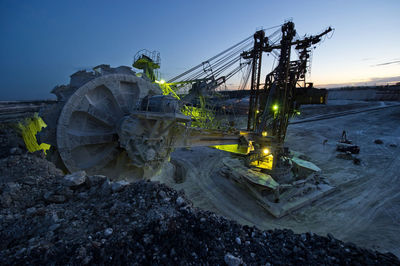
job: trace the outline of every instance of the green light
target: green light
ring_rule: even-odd
[[[191,123],[192,128],[193,127],[197,127],[209,129],[215,129],[220,127],[221,126],[221,122],[217,119],[215,119],[215,115],[212,110],[211,110],[204,108],[200,108],[189,106],[185,106],[185,104],[181,110],[181,111],[184,115],[189,116],[193,119]]]
[[[170,85],[171,85],[170,83],[166,83],[166,81],[162,79],[160,80],[155,80],[154,82],[158,84],[159,84],[159,86],[163,92],[163,95],[169,95],[169,94],[176,98],[176,99],[180,100],[179,96],[176,93]]]
[[[237,144],[231,144],[227,145],[222,145],[210,146],[213,148],[225,151],[232,153],[241,154],[247,155],[250,151],[252,146],[245,146]]]
[[[300,111],[296,111],[296,114],[299,115],[301,114]]]
[[[272,109],[275,111],[277,111],[279,107],[276,103],[275,105],[273,105]]]

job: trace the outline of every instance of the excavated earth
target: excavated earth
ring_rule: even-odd
[[[178,190],[183,189],[195,206],[212,211],[228,218],[250,226],[254,225],[261,229],[279,228],[292,230],[296,233],[312,232],[321,235],[330,234],[344,242],[352,242],[361,247],[392,253],[400,258],[400,184],[399,179],[400,159],[400,106],[395,102],[332,101],[326,106],[304,106],[301,111],[300,120],[345,111],[358,111],[376,107],[398,106],[343,116],[333,117],[329,119],[289,125],[286,143],[291,150],[305,154],[307,159],[321,168],[320,178],[336,188],[332,193],[279,219],[275,218],[267,212],[245,191],[232,184],[220,171],[223,158],[233,156],[225,152],[209,148],[178,149],[172,155],[172,162],[176,162],[183,170],[183,177],[179,178],[179,182],[172,180],[167,183]],[[356,155],[345,156],[336,150],[336,143],[340,138],[343,130],[346,130],[349,139],[360,146],[361,152]],[[355,165],[353,158],[357,158],[360,163]]]
[[[209,211],[194,207],[191,201],[187,199],[183,191],[178,191],[158,182],[142,181],[130,184],[123,182],[110,182],[106,176],[88,176],[81,172],[66,176],[51,163],[45,160],[42,154],[28,154],[20,145],[20,141],[9,127],[2,125],[0,129],[1,152],[0,165],[0,264],[5,265],[38,264],[42,265],[77,264],[127,264],[140,265],[144,264],[169,265],[275,265],[298,264],[318,265],[322,264],[391,265],[399,265],[400,261],[395,255],[362,248],[350,242],[343,242],[328,234],[326,237],[305,231],[299,235],[288,229],[277,229],[261,230],[254,226],[244,225]]]

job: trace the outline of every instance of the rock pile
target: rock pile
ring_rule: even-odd
[[[0,158],[4,158],[10,155],[15,154],[21,154],[21,153],[26,151],[25,145],[23,140],[19,135],[17,132],[17,126],[15,125],[10,124],[6,123],[1,123],[0,126]]]
[[[83,171],[64,176],[61,171],[39,156],[24,154],[9,156],[0,160],[0,265],[39,264],[127,264],[140,265],[145,264],[214,265],[317,264],[376,264],[387,265],[400,264],[398,258],[389,253],[384,254],[360,248],[350,243],[344,243],[330,236],[324,237],[311,233],[295,234],[290,230],[275,230],[261,231],[255,227],[243,226],[212,213],[195,208],[182,192],[178,192],[160,183],[143,181],[131,184],[124,182],[111,182],[107,177],[99,175],[89,176]]]

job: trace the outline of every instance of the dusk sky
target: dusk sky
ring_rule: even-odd
[[[68,84],[71,73],[101,64],[108,64],[112,66],[131,65],[135,53],[143,48],[160,51],[161,57],[161,73],[166,80],[186,70],[251,35],[258,29],[279,25],[288,19],[292,19],[300,36],[307,34],[317,34],[329,26],[335,27],[335,31],[332,38],[326,40],[314,50],[310,81],[321,87],[334,87],[340,85],[356,85],[383,84],[400,81],[400,0],[367,1],[321,1],[185,1],[44,1],[0,0],[0,100],[26,100],[55,98],[49,93],[55,85]]]

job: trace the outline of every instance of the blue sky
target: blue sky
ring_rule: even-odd
[[[104,63],[114,66],[131,65],[133,56],[137,51],[143,48],[160,51],[162,60],[161,74],[167,79],[186,70],[252,34],[261,27],[266,28],[281,24],[287,19],[293,19],[299,35],[317,33],[329,26],[336,28],[333,37],[323,43],[315,50],[312,65],[311,79],[316,85],[332,87],[338,84],[367,84],[391,81],[400,81],[400,0],[374,1],[219,1],[54,1],[22,1],[0,0],[0,100],[19,100],[52,98],[50,91],[55,85],[68,83],[70,74],[78,70],[95,66]]]

